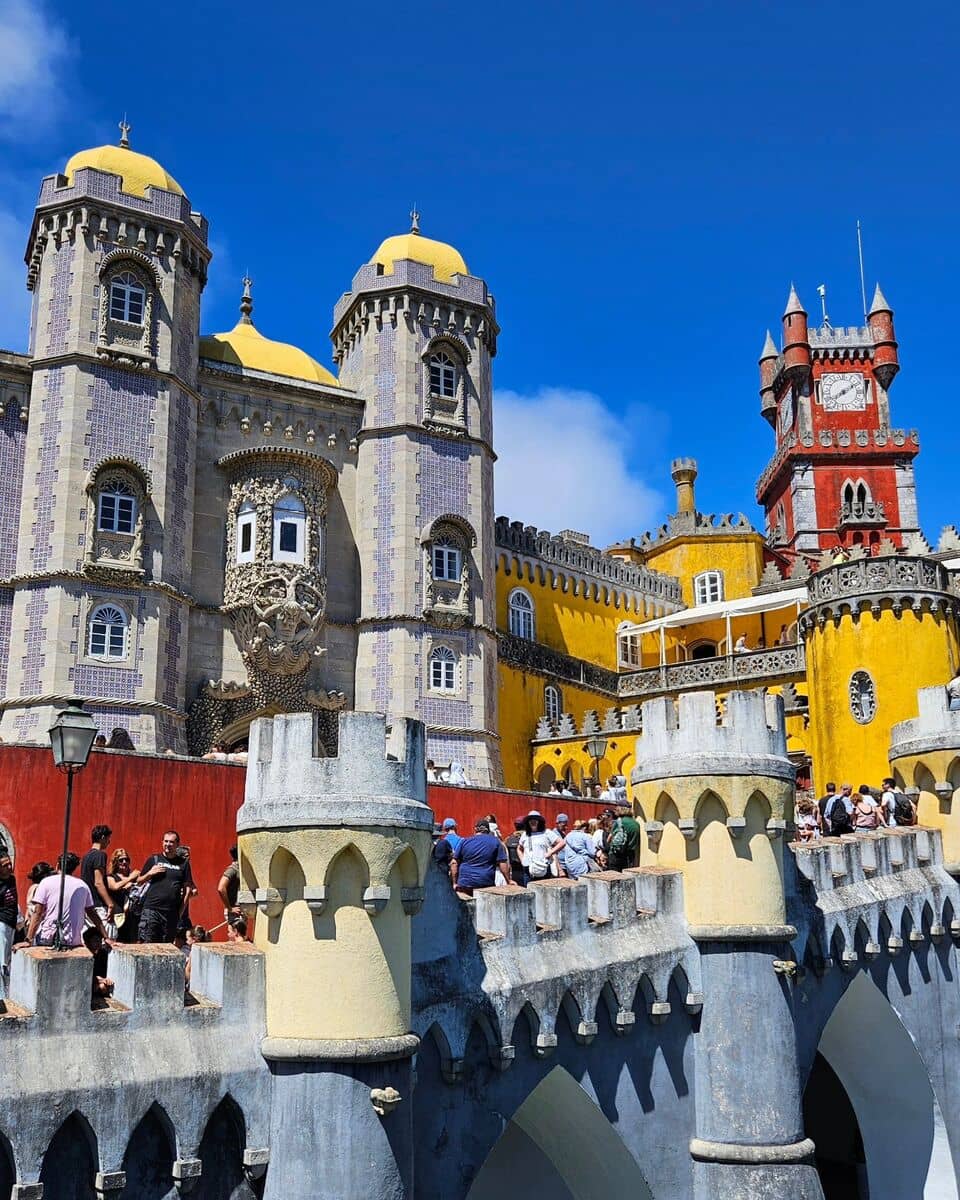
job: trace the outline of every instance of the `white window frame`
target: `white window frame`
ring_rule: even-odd
[[[431,649],[428,660],[429,682],[429,688],[433,693],[452,694],[458,690],[457,683],[458,655],[449,646],[439,645]]]
[[[559,720],[563,710],[563,699],[561,690],[557,685],[551,684],[547,684],[544,690],[544,712],[547,719],[555,722]]]
[[[431,549],[431,555],[432,573],[435,580],[447,582],[459,582],[462,573],[463,559],[462,549],[449,535],[442,535],[433,542]]]
[[[251,562],[255,560],[256,552],[256,529],[257,523],[255,506],[250,500],[245,500],[240,506],[237,517],[236,532],[236,561],[240,563]],[[249,545],[248,549],[243,548],[244,533],[249,531]]]
[[[724,585],[723,572],[718,570],[712,570],[699,573],[693,578],[694,601],[696,606],[724,601]]]
[[[532,596],[524,588],[515,588],[510,594],[508,600],[508,610],[509,630],[511,635],[525,640],[534,641],[536,632],[535,607]]]
[[[306,562],[306,510],[301,498],[290,490],[279,496],[273,507],[273,536],[272,555],[273,561],[302,563]],[[291,550],[280,548],[285,525],[295,527],[295,548]]]
[[[133,488],[121,481],[114,480],[99,490],[97,498],[97,531],[132,535],[135,531],[137,515],[137,498]],[[124,513],[121,520],[121,506],[129,511]]]
[[[428,361],[429,385],[431,394],[446,399],[457,399],[457,365],[453,358],[443,350],[438,350],[430,355]]]
[[[87,657],[99,661],[113,663],[123,661],[127,658],[129,649],[129,616],[119,605],[108,603],[99,605],[93,609],[88,620],[87,639]],[[96,649],[95,638],[103,642],[102,649]]]
[[[109,304],[108,309],[110,319],[141,326],[144,324],[146,309],[146,289],[132,272],[124,272],[112,277],[109,282]]]
[[[619,652],[619,662],[622,667],[642,667],[641,635],[628,632],[620,634],[618,638]]]

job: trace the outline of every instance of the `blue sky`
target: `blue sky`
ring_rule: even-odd
[[[868,295],[878,278],[896,313],[902,370],[892,392],[894,422],[921,432],[920,513],[928,538],[959,517],[953,501],[957,439],[953,380],[958,268],[958,10],[956,4],[832,3],[584,3],[356,5],[176,3],[146,11],[103,0],[96,13],[52,0],[0,0],[0,346],[24,348],[26,302],[21,259],[38,182],[80,147],[116,140],[119,116],[129,113],[133,147],[160,159],[209,219],[215,256],[202,318],[205,333],[233,326],[244,268],[255,277],[256,321],[264,334],[299,344],[327,363],[332,305],[384,236],[405,230],[412,201],[419,203],[425,233],[454,243],[494,292],[503,329],[496,366],[497,510],[546,528],[586,528],[598,543],[640,532],[662,518],[670,503],[669,458],[690,453],[700,460],[699,507],[743,511],[759,522],[752,486],[772,450],[773,433],[758,415],[756,362],[767,325],[776,328],[792,278],[813,315],[823,281],[834,325],[861,320],[855,222],[863,221]]]

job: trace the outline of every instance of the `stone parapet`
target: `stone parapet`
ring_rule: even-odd
[[[620,696],[626,697],[654,695],[658,693],[675,693],[688,689],[727,685],[734,686],[802,677],[805,669],[804,646],[799,644],[666,665],[622,674],[617,681]]]
[[[263,828],[282,829],[312,826],[359,826],[432,828],[433,817],[425,802],[426,794],[424,728],[420,722],[398,718],[389,728],[382,713],[348,712],[339,714],[338,756],[325,758],[316,736],[311,714],[288,714],[255,721],[251,727],[245,801],[238,814],[238,833]]]
[[[838,623],[844,615],[858,616],[868,610],[877,615],[886,603],[897,615],[906,608],[920,614],[925,608],[934,613],[955,613],[960,606],[947,569],[940,563],[924,557],[889,556],[864,558],[840,563],[812,573],[807,585],[810,607],[799,617],[798,628],[803,635],[817,625],[822,629],[828,619]]]
[[[727,695],[722,715],[718,721],[716,693],[710,691],[692,692],[680,696],[677,702],[668,697],[647,701],[642,706],[641,722],[643,733],[636,741],[636,765],[631,774],[631,782],[637,784],[686,776],[763,776],[793,782],[796,769],[787,757],[782,698],[759,690],[747,692],[735,691]]]
[[[894,955],[902,949],[960,933],[960,888],[945,869],[940,831],[921,827],[906,827],[825,839],[792,846],[800,876],[809,884],[818,916],[808,939],[807,955],[821,964],[832,960],[847,968],[857,965],[861,957],[875,958],[883,949]]]
[[[891,730],[890,755],[891,763],[898,759],[941,751],[960,751],[960,710],[951,710],[945,687],[936,686],[919,689],[917,693],[918,717],[894,725]]]

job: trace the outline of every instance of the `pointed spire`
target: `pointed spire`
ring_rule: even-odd
[[[413,234],[420,234],[420,214],[415,203],[409,215],[410,217],[411,225],[410,232]]]
[[[881,290],[879,283],[877,283],[868,316],[871,316],[878,312],[893,312]]]
[[[795,285],[791,283],[790,291],[783,317],[797,313],[802,313],[806,315],[805,311],[797,293]]]
[[[243,293],[240,305],[241,319],[241,323],[252,324],[251,316],[253,309],[252,292],[251,294],[252,281],[247,274],[243,279]]]
[[[119,124],[119,127],[121,135],[119,145],[124,148],[129,148],[129,134],[132,128],[126,118],[126,113],[123,119]]]
[[[768,329],[759,361],[762,362],[769,359],[778,357],[779,352],[773,339],[770,330]]]

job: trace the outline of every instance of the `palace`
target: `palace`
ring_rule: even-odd
[[[499,330],[493,296],[456,249],[412,230],[383,240],[335,305],[331,335],[334,369],[257,329],[250,279],[244,280],[239,321],[231,331],[201,335],[200,303],[210,257],[207,223],[176,180],[154,160],[132,149],[124,126],[120,144],[80,152],[42,182],[25,258],[33,306],[27,354],[0,352],[0,499],[7,536],[0,551],[0,730],[5,741],[38,741],[65,698],[82,694],[104,735],[117,731],[138,750],[202,754],[214,744],[244,745],[254,717],[309,710],[333,753],[338,710],[372,710],[425,722],[428,754],[441,774],[458,761],[473,784],[545,789],[554,780],[630,775],[635,761],[640,701],[710,686],[722,703],[732,687],[761,686],[784,696],[790,756],[808,787],[843,773],[848,745],[871,783],[886,772],[892,725],[914,716],[916,688],[945,683],[957,670],[956,599],[951,572],[960,565],[960,537],[949,527],[934,552],[920,534],[913,471],[919,437],[892,423],[890,391],[899,367],[892,311],[878,286],[863,327],[813,329],[791,287],[778,346],[768,332],[760,360],[760,411],[774,433],[774,452],[756,487],[767,525],[697,511],[694,460],[675,460],[676,510],[661,529],[602,550],[574,530],[552,535],[494,514],[492,367]],[[605,749],[598,759],[585,750],[593,734]]]

